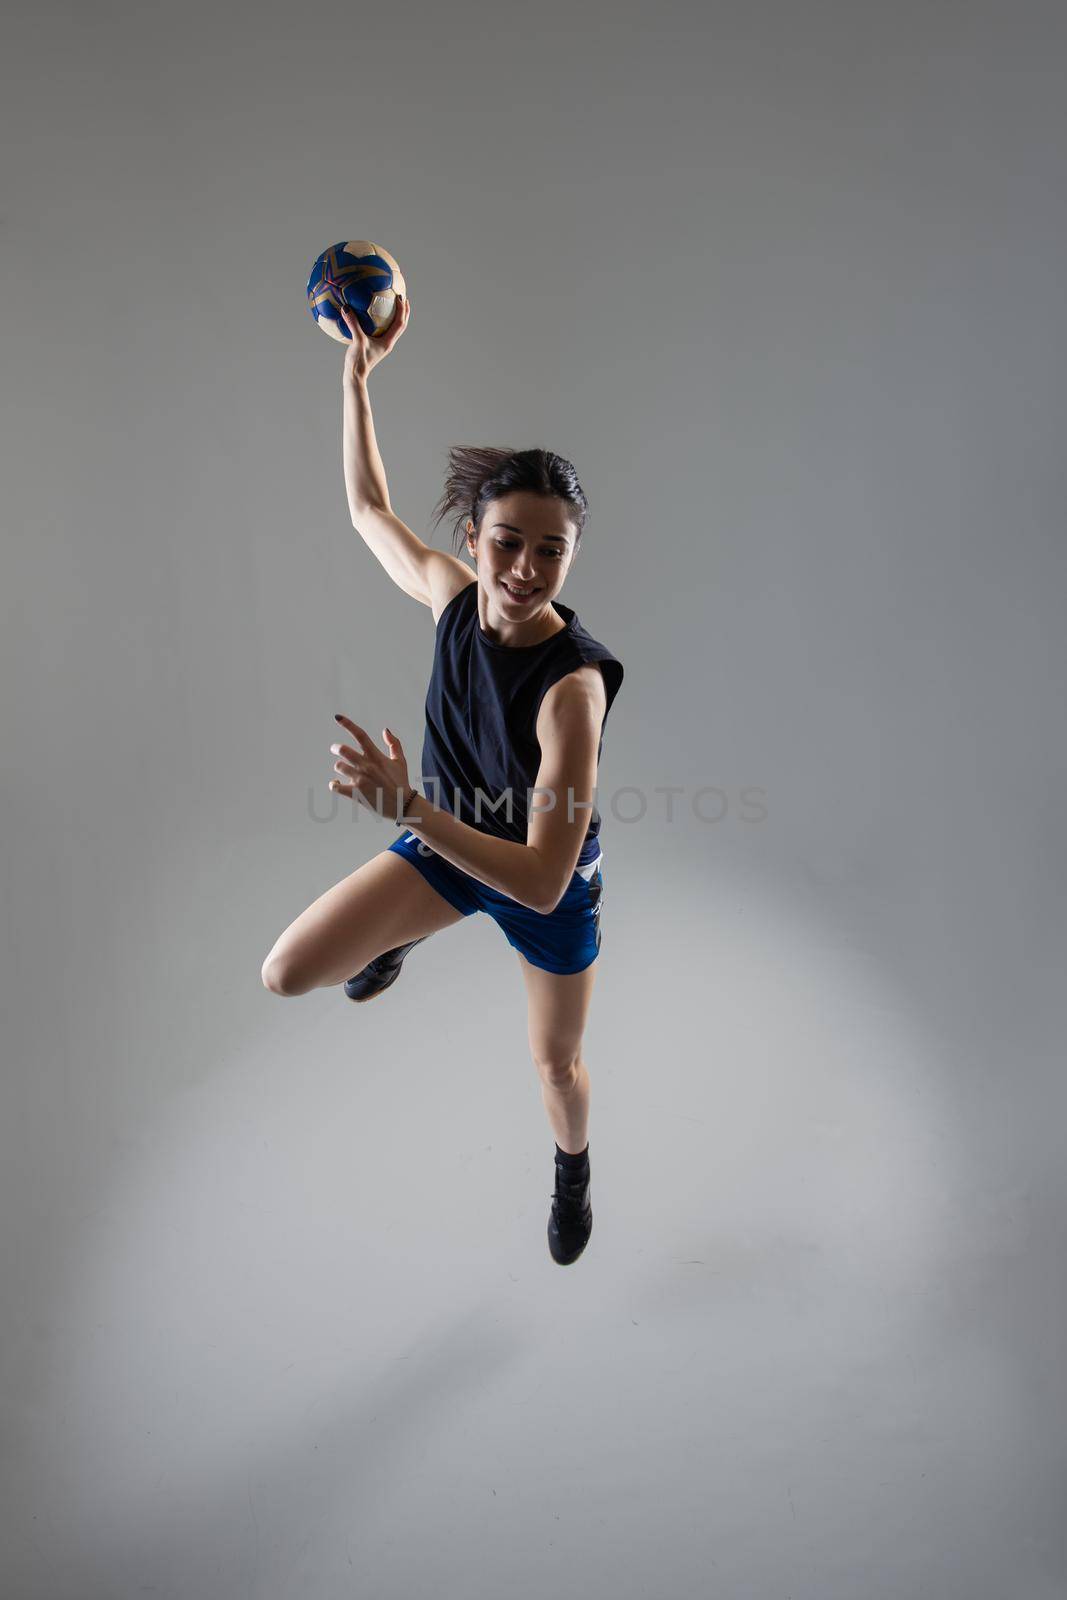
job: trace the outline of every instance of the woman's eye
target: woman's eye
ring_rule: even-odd
[[[552,547],[549,547],[542,550],[541,554],[550,556],[557,560],[561,559],[562,552]],[[515,547],[515,541],[501,540],[496,541],[499,547],[505,549],[510,549]]]

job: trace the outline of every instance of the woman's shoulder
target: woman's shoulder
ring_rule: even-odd
[[[612,669],[611,677],[617,675],[620,682],[623,674],[622,664],[611,648],[595,637],[583,626],[575,614],[568,632],[575,660],[585,664],[602,664],[606,667],[610,665]]]
[[[540,702],[542,706],[564,707],[572,700],[579,703],[591,691],[595,700],[606,699],[605,682],[599,663],[591,663],[577,660],[568,662],[559,676],[554,677],[544,692]]]
[[[605,699],[605,715],[610,709],[623,682],[623,669],[621,662],[604,646],[590,637],[583,639],[570,628],[568,640],[561,641],[563,648],[547,672],[538,703],[538,711],[547,699],[557,705],[563,702],[572,694],[583,695],[591,685],[599,689],[598,680],[603,684]]]

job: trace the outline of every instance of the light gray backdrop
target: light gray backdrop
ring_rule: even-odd
[[[9,4],[2,28],[4,933],[0,1586],[6,1600],[543,1599],[648,1600],[1058,1600],[1065,1595],[1064,887],[1064,9],[1043,3],[367,6]],[[396,835],[327,797],[334,710],[396,729],[417,763],[433,619],[392,585],[349,524],[340,469],[340,349],[313,326],[303,288],[317,252],[350,236],[384,243],[407,271],[415,320],[370,387],[395,509],[425,537],[451,442],[549,446],[574,459],[594,513],[564,598],[626,664],[601,767],[605,853],[604,946],[588,1040],[595,1233],[583,1260],[563,1273],[546,1251],[553,1144],[527,1049],[523,988],[512,949],[483,917],[420,946],[391,995],[364,1011],[333,989],[286,1002],[260,986],[261,960],[298,911]],[[762,789],[762,820],[746,820],[743,789]]]

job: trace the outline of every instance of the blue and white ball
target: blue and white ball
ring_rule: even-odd
[[[322,253],[314,263],[307,285],[308,305],[319,327],[333,338],[348,344],[350,335],[338,309],[342,303],[352,312],[368,337],[374,337],[390,325],[394,317],[397,294],[407,296],[405,281],[398,264],[389,252],[370,241],[356,240],[337,244]]]

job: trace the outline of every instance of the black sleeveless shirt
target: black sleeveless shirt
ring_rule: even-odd
[[[535,734],[536,720],[545,692],[561,678],[585,664],[600,663],[607,694],[606,718],[623,679],[623,665],[584,629],[574,611],[557,600],[552,603],[568,626],[535,645],[515,647],[495,643],[482,631],[478,609],[478,583],[474,581],[458,592],[443,609],[436,627],[434,661],[425,705],[426,721],[420,776],[429,799],[462,821],[495,836],[526,843],[529,801],[541,762],[541,750]],[[599,854],[600,815],[594,803],[577,865],[586,865]],[[556,796],[556,808],[566,808],[569,798],[564,792]],[[598,762],[604,740],[602,723]]]

